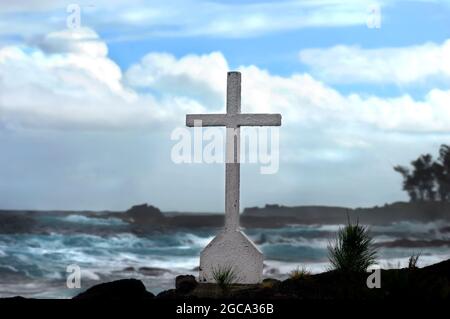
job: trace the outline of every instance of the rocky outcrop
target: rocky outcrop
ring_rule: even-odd
[[[210,298],[245,299],[255,300],[260,299],[290,299],[313,300],[409,300],[413,299],[428,300],[450,300],[450,259],[440,263],[419,269],[403,269],[381,270],[381,288],[368,289],[366,282],[370,273],[342,273],[331,271],[313,275],[306,275],[299,278],[292,278],[282,281],[271,279],[265,279],[261,284],[253,285],[230,285],[224,288],[214,284],[203,284],[191,285],[190,289],[179,289],[180,287],[160,293],[156,298],[167,299],[197,299]]]
[[[195,289],[198,285],[198,283],[193,275],[181,275],[177,276],[175,280],[175,284],[176,290],[180,292],[181,293],[188,293]]]
[[[174,289],[164,291],[157,295],[157,299],[209,299],[220,298],[253,300],[272,299],[330,300],[439,300],[450,301],[450,260],[422,268],[381,270],[381,288],[369,289],[365,283],[369,274],[361,273],[340,273],[332,271],[314,275],[306,275],[299,278],[292,278],[282,281],[271,279],[265,279],[261,284],[251,285],[243,285],[235,284],[224,287],[208,283],[198,283],[193,276],[177,276]],[[91,288],[77,296],[73,299],[132,299],[137,300],[150,299],[155,296],[151,293],[146,291],[142,282],[134,279],[127,279],[98,285]]]
[[[155,296],[152,293],[147,291],[144,285],[140,280],[132,279],[121,279],[123,280],[112,281],[114,282],[103,283],[92,287],[81,293],[73,298],[77,300],[146,300],[151,299]]]
[[[145,204],[136,205],[131,208],[125,212],[125,217],[131,221],[137,223],[148,223],[159,222],[164,220],[164,216],[159,209],[151,205]]]
[[[0,234],[31,233],[36,224],[33,214],[33,212],[19,212],[11,211],[13,212],[5,211],[0,211]]]

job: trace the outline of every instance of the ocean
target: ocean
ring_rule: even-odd
[[[142,280],[148,290],[157,293],[164,290],[174,288],[174,280],[177,275],[184,274],[196,275],[200,252],[219,230],[215,228],[179,229],[168,231],[152,231],[145,234],[137,234],[131,230],[130,225],[121,219],[112,217],[106,218],[73,214],[41,213],[31,231],[24,229],[4,229],[0,234],[0,297],[22,296],[36,298],[69,298],[98,283],[125,278],[136,278]],[[280,228],[244,229],[245,233],[254,241],[264,254],[265,258],[264,276],[281,279],[287,278],[290,272],[298,267],[305,268],[313,273],[325,271],[330,267],[327,257],[327,247],[341,225],[290,225]],[[428,223],[402,222],[370,227],[370,231],[379,250],[378,265],[384,268],[398,268],[407,266],[409,256],[420,253],[419,267],[435,263],[450,258],[450,225],[442,220]],[[69,289],[66,284],[68,273],[67,266],[76,264],[81,268],[81,288]]]

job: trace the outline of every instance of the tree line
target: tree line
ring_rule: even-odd
[[[412,168],[398,165],[394,167],[394,170],[402,175],[403,179],[403,190],[407,192],[411,201],[450,201],[450,145],[441,145],[438,159],[434,160],[431,154],[422,155],[411,163]]]

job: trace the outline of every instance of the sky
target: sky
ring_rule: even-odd
[[[51,0],[5,1],[0,2],[0,209],[124,210],[135,204],[149,203],[165,211],[189,211],[220,212],[224,209],[224,164],[176,164],[170,156],[176,142],[170,138],[173,130],[184,126],[186,113],[220,113],[225,111],[226,72],[234,69],[242,73],[242,112],[281,113],[284,119],[280,129],[279,170],[274,174],[261,174],[259,164],[241,164],[241,208],[276,203],[286,205],[331,205],[355,207],[368,207],[408,199],[401,188],[401,176],[391,168],[398,164],[406,165],[424,152],[437,156],[439,145],[450,142],[450,1],[355,1],[320,0],[296,1],[196,1],[192,0],[144,1],[55,1]]]

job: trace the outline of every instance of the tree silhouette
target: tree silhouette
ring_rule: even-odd
[[[436,184],[433,169],[433,165],[434,163],[431,154],[427,154],[421,156],[416,160],[411,163],[414,168],[413,175],[413,179],[418,188],[419,194],[419,198],[424,201],[427,200],[436,200],[436,190],[435,192]]]
[[[405,190],[408,194],[412,202],[417,201],[419,198],[416,187],[414,183],[413,177],[408,168],[404,166],[396,166],[395,165],[394,170],[400,173],[403,177],[403,190]]]
[[[403,179],[403,188],[408,194],[411,201],[432,201],[437,200],[446,201],[450,201],[450,146],[446,145],[442,145],[439,152],[439,157],[437,161],[433,161],[432,155],[428,154],[423,155],[411,162],[412,170],[404,166],[395,166],[394,170],[402,175]]]
[[[433,169],[436,180],[438,187],[438,192],[439,198],[443,201],[450,201],[450,146],[446,145],[442,145],[440,149],[438,162],[433,163]]]

